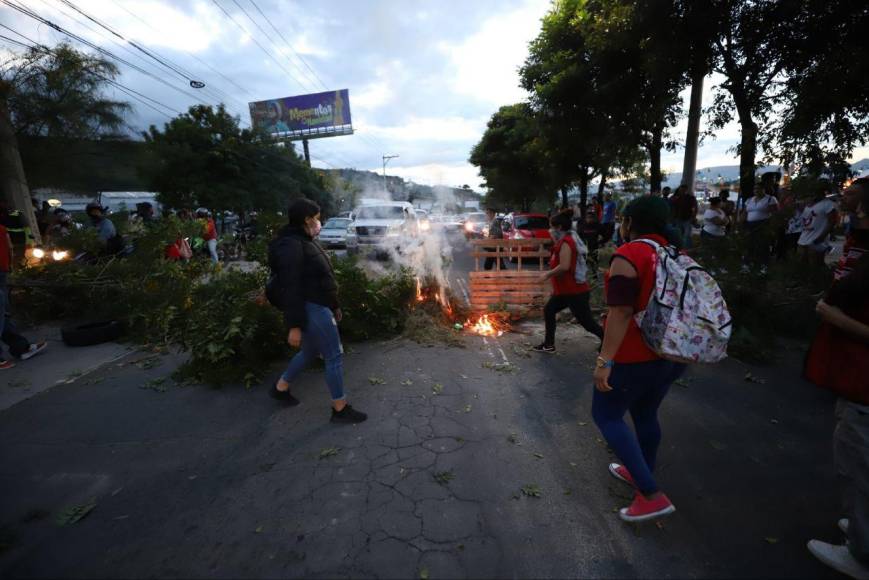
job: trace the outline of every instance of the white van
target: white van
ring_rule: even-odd
[[[416,214],[412,205],[407,202],[392,202],[382,201],[369,203],[361,206],[354,211],[355,219],[354,225],[359,245],[374,245],[384,243],[395,242],[397,246],[404,240],[418,236],[418,226]]]

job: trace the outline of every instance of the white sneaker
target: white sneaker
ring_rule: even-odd
[[[849,527],[849,519],[847,518],[842,518],[838,520],[837,525],[840,530],[842,533],[847,535]]]
[[[28,350],[19,357],[22,360],[27,360],[35,356],[41,352],[47,347],[47,343],[43,340],[42,342],[31,344]]]
[[[869,580],[869,569],[854,558],[847,546],[843,545],[835,545],[812,539],[807,544],[807,548],[818,560],[832,568],[852,578]]]

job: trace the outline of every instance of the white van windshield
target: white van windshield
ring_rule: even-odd
[[[363,206],[357,211],[356,220],[377,219],[390,219],[399,220],[404,218],[405,216],[404,208],[397,206]]]

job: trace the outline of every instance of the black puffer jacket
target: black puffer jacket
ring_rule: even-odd
[[[288,328],[305,328],[307,320],[305,308],[305,303],[310,302],[334,309],[338,309],[338,286],[332,270],[330,259],[318,244],[300,228],[285,226],[269,245],[268,254],[269,265],[273,273],[277,274],[279,288],[283,296],[282,303],[285,320]]]

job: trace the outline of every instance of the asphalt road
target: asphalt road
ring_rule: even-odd
[[[0,574],[4,577],[517,577],[831,577],[803,547],[810,537],[839,541],[834,521],[840,516],[831,455],[832,398],[799,379],[799,350],[783,350],[774,366],[752,368],[731,359],[713,367],[696,367],[671,392],[661,412],[664,433],[658,477],[678,511],[660,524],[626,525],[613,512],[629,502],[630,491],[606,473],[611,457],[591,419],[591,369],[596,341],[575,324],[559,326],[556,356],[527,352],[543,329],[533,321],[500,338],[464,337],[465,348],[427,347],[403,340],[349,345],[345,367],[351,403],[371,414],[368,422],[354,427],[328,424],[328,396],[320,371],[308,372],[295,390],[303,404],[285,409],[267,396],[265,387],[214,389],[148,382],[169,376],[178,359],[135,354],[83,379],[47,391],[0,412]],[[94,506],[80,522],[68,523],[69,507]],[[457,256],[450,279],[461,278],[471,261]]]

